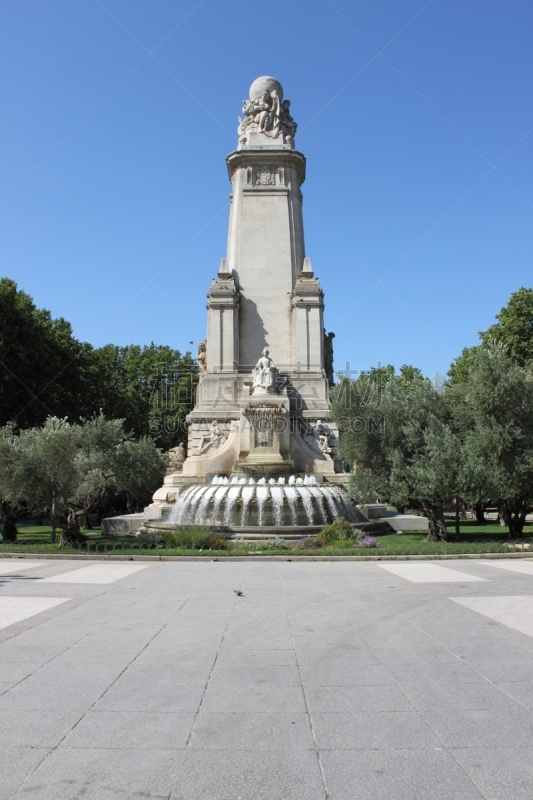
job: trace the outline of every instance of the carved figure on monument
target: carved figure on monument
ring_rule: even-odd
[[[316,424],[314,425],[310,423],[304,436],[304,441],[310,446],[318,449],[322,452],[328,455],[332,453],[332,449],[330,446],[330,440],[331,432],[328,426],[324,424],[321,420],[317,420]]]
[[[258,389],[274,394],[278,393],[277,380],[278,371],[276,365],[269,356],[269,350],[264,348],[261,356],[253,370],[252,377],[253,392]]]
[[[273,103],[270,95],[268,91],[264,91],[261,95],[260,99],[254,102],[254,106],[253,115],[258,125],[260,131],[262,131],[271,129]]]
[[[240,144],[247,144],[247,134],[252,131],[256,131],[274,139],[281,137],[283,143],[293,144],[297,126],[290,113],[290,101],[283,99],[282,86],[274,79],[266,76],[255,80],[250,89],[250,99],[243,100],[243,118],[239,118],[238,130]]]
[[[327,334],[324,328],[324,361],[326,377],[331,387],[334,383],[333,360],[333,338],[335,338],[335,334],[331,332]]]
[[[197,359],[199,370],[201,375],[205,374],[207,370],[207,343],[205,339],[199,343],[198,348],[197,355]]]
[[[281,109],[281,118],[283,122],[283,125],[286,131],[286,135],[285,137],[287,141],[293,141],[296,133],[297,128],[297,124],[292,117],[290,113],[290,103],[289,99],[282,102]]]
[[[184,445],[181,443],[167,452],[169,462],[167,469],[167,474],[171,474],[182,471],[185,458],[185,452]]]
[[[216,420],[212,420],[210,430],[201,437],[197,450],[197,455],[201,455],[209,449],[218,449],[226,440],[226,438],[218,426]]]

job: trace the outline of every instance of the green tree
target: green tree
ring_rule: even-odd
[[[188,351],[184,356],[180,351],[167,346],[158,346],[153,343],[144,347],[133,345],[122,347],[108,345],[95,351],[95,367],[100,383],[100,393],[99,406],[108,418],[123,418],[126,429],[132,430],[136,436],[151,435],[160,447],[166,450],[180,442],[185,442],[187,437],[185,418],[193,407],[198,376],[197,364]]]
[[[167,449],[187,440],[185,418],[193,406],[198,375],[197,363],[188,351],[185,355],[172,347],[152,344],[143,347],[136,345],[121,347],[110,344],[97,349],[74,338],[70,324],[64,319],[53,319],[49,311],[37,309],[30,297],[5,277],[0,282],[0,426],[12,422],[23,428],[41,426],[49,415],[75,423],[103,411],[107,418],[123,419],[126,430],[131,430],[137,437],[151,435],[163,449]]]
[[[32,300],[26,293],[17,289],[17,284],[4,277],[0,283],[0,425],[13,421],[23,428],[42,424],[48,415],[67,416],[74,420],[93,411],[94,385],[90,384],[92,347],[77,341],[73,336],[70,324],[62,318],[53,319],[48,311],[37,309]]]
[[[458,477],[461,460],[461,444],[453,429],[451,413],[446,400],[444,389],[425,379],[417,368],[403,366],[398,376],[389,372],[384,383],[374,382],[372,373],[361,376],[355,381],[344,380],[340,382],[335,392],[332,412],[341,429],[341,453],[347,461],[354,464],[354,473],[351,479],[351,489],[357,502],[364,502],[371,492],[376,492],[381,499],[398,507],[408,507],[420,510],[429,520],[429,540],[446,539],[447,534],[443,511],[452,503],[458,492]]]
[[[496,316],[498,322],[489,327],[488,331],[480,333],[483,345],[487,345],[492,341],[502,344],[508,355],[521,365],[533,364],[533,288],[522,287],[517,291],[512,293],[508,302]]]
[[[463,460],[461,470],[461,493],[469,503],[474,504],[489,498],[497,505],[501,518],[507,526],[511,536],[521,536],[527,515],[533,509],[533,375],[530,367],[522,367],[508,352],[506,347],[494,342],[476,350],[465,381],[450,387],[447,393],[451,401],[456,427],[463,441]]]
[[[461,354],[452,364],[449,371],[450,383],[455,384],[466,381],[470,368],[476,359],[476,355],[479,349],[488,347],[493,341],[502,345],[509,356],[522,366],[533,363],[533,288],[522,287],[517,291],[512,293],[507,304],[496,316],[498,322],[489,327],[487,331],[478,332],[482,344],[463,349]]]
[[[17,541],[17,518],[27,511],[27,504],[23,494],[22,485],[22,476],[20,472],[22,462],[20,456],[20,439],[15,428],[11,425],[0,428],[0,499],[2,540],[6,542]]]
[[[0,438],[0,453],[7,455],[6,462],[12,467],[12,477],[7,476],[5,469],[0,470],[0,498],[13,506],[23,504],[29,509],[46,510],[53,530],[58,519],[62,534],[61,543],[82,543],[86,538],[80,531],[80,519],[90,514],[107,496],[125,492],[136,506],[148,502],[154,489],[161,485],[167,465],[166,459],[150,438],[144,437],[137,442],[124,429],[123,420],[106,420],[102,414],[82,424],[70,424],[67,419],[48,418],[42,427],[22,430],[18,436],[10,435],[6,428]]]

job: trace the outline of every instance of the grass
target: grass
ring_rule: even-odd
[[[174,556],[194,556],[201,557],[270,555],[297,556],[361,556],[458,555],[523,552],[523,546],[528,544],[533,548],[533,525],[525,526],[522,540],[511,542],[505,529],[496,524],[479,525],[476,521],[461,521],[459,537],[455,533],[455,525],[452,521],[447,523],[450,541],[437,543],[427,542],[425,533],[413,533],[376,535],[372,537],[380,544],[379,548],[354,548],[353,540],[336,541],[325,547],[309,550],[298,547],[294,541],[283,546],[260,543],[229,542],[227,550],[206,549],[201,550],[179,547],[142,548],[132,536],[102,536],[100,529],[82,530],[88,537],[87,546],[61,547],[50,542],[50,526],[33,526],[20,529],[17,543],[0,543],[0,553],[41,554],[96,554]],[[57,530],[57,540],[61,533]]]

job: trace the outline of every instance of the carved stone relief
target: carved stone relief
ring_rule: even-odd
[[[264,186],[267,185],[275,185],[276,181],[276,176],[275,171],[272,171],[270,167],[259,167],[256,172],[255,184]]]

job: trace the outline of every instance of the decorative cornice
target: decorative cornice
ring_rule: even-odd
[[[269,149],[267,150],[253,150],[235,151],[227,156],[226,160],[230,181],[237,169],[263,165],[267,164],[273,167],[284,166],[290,166],[297,170],[300,183],[304,183],[305,177],[306,159],[302,153],[295,151]]]

